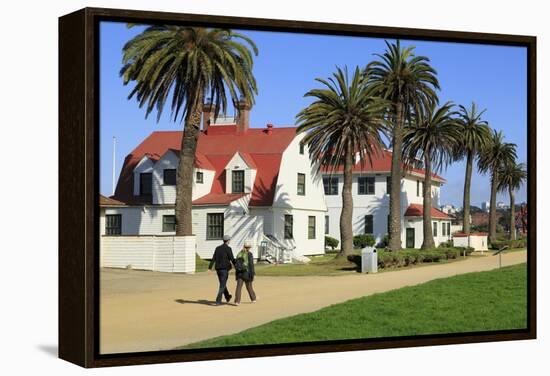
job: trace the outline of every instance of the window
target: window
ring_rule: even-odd
[[[420,195],[423,196],[424,188],[424,181],[419,182],[422,184],[420,184],[421,186],[421,191]]]
[[[364,233],[367,234],[373,234],[373,215],[365,215],[364,220]]]
[[[442,224],[442,228],[441,230],[442,236],[446,236],[446,230],[447,228],[446,223],[442,223],[441,226]]]
[[[316,217],[314,216],[309,216],[308,219],[308,239],[315,239],[316,237]]]
[[[329,216],[325,216],[325,234],[329,234]]]
[[[237,171],[232,171],[232,193],[243,193],[244,191],[244,171],[242,170],[235,170]]]
[[[291,215],[285,215],[284,218],[284,238],[287,239],[293,239],[293,216]]]
[[[302,144],[300,144],[299,151],[299,152],[302,156],[304,153],[304,145]]]
[[[206,240],[219,240],[223,239],[224,231],[224,213],[207,213],[207,227]]]
[[[176,170],[174,169],[164,169],[163,172],[163,185],[169,185],[171,186],[176,185]]]
[[[450,236],[451,235],[450,230],[451,232],[451,224],[449,221],[447,224],[447,236]]]
[[[196,183],[201,184],[204,182],[204,177],[203,172],[196,172]]]
[[[305,184],[305,174],[299,173],[297,175],[297,194],[300,195],[304,196],[306,191]]]
[[[387,232],[389,235],[390,231],[390,215],[388,215],[387,218]]]
[[[359,177],[358,180],[358,194],[361,195],[373,195],[375,192],[375,178],[373,177]]]
[[[386,179],[386,192],[389,196],[391,193],[391,186],[392,188],[391,176],[387,176]]]
[[[433,236],[436,237],[438,236],[437,225],[438,223],[436,222],[434,222],[432,223],[433,227]]]
[[[152,193],[152,173],[141,173],[140,176],[140,195],[151,195]]]
[[[339,179],[336,177],[324,177],[323,180],[324,189],[325,195],[338,195],[338,185]]]
[[[420,182],[421,181],[417,180],[416,189],[416,193],[417,197],[420,197]]]
[[[176,222],[175,215],[163,215],[162,228],[162,232],[175,232],[176,230]]]
[[[121,229],[122,215],[120,214],[113,214],[111,215],[106,215],[105,218],[105,231],[106,235],[121,235]]]

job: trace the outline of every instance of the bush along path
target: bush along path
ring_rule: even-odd
[[[314,312],[277,320],[236,334],[212,339],[189,345],[183,348],[201,348],[334,340],[469,332],[488,331],[527,328],[527,315],[526,264],[518,265],[486,272],[471,273],[432,281],[416,286],[406,287],[392,291],[361,298],[330,306]]]

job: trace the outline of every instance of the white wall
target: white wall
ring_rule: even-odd
[[[287,248],[294,251],[294,256],[315,255],[324,253],[324,219],[326,212],[322,211],[305,210],[284,208],[273,208],[273,231],[272,235]],[[284,239],[284,215],[293,215],[293,239]],[[308,220],[309,215],[315,217],[315,239],[308,239]]]
[[[305,146],[303,155],[299,153],[299,143],[304,135],[302,134],[296,136],[283,153],[280,166],[273,206],[275,208],[290,208],[297,209],[326,210],[326,206],[321,174],[316,175],[317,168],[310,165],[307,146]],[[305,195],[297,195],[297,180],[298,173],[305,174]]]
[[[102,236],[100,242],[100,267],[127,268],[165,272],[176,272],[195,273],[195,240],[193,236],[179,237],[181,236]]]
[[[423,242],[423,222],[422,218],[416,217],[414,218],[406,218],[404,221],[403,233],[402,242],[403,240],[402,246],[406,248],[406,228],[415,228],[415,248],[420,248]],[[451,235],[443,235],[442,230],[442,223],[450,223],[449,221],[445,220],[432,219],[432,234],[433,232],[433,222],[437,223],[437,236],[433,236],[436,248],[440,244],[447,241],[451,240]]]

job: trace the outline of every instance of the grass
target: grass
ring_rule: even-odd
[[[181,348],[200,348],[317,341],[436,334],[501,330],[526,328],[527,322],[526,264],[522,264],[486,272],[471,273],[432,281],[422,284],[352,300],[327,307],[315,312],[298,315],[278,320],[232,335],[215,338],[189,345]]]
[[[303,263],[281,264],[256,264],[256,274],[259,276],[334,276],[343,275],[360,272],[360,265],[356,262],[349,262],[346,256],[337,257],[335,253],[331,253],[319,256],[310,256],[311,261],[307,264]],[[446,260],[443,259],[437,262],[429,262],[416,264],[407,266],[378,268],[378,273],[382,272],[405,269],[452,262],[464,260],[462,256],[455,259]],[[403,251],[411,251],[418,252],[418,249],[403,249]],[[360,250],[355,250],[356,255],[360,255]]]
[[[209,263],[209,261],[203,259],[196,255],[196,259],[195,272],[203,272],[207,271]]]

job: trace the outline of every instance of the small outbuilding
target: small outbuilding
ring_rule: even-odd
[[[458,232],[453,234],[453,243],[455,247],[471,247],[478,251],[484,251],[488,250],[488,234],[481,232],[473,232],[468,235],[462,232]]]

